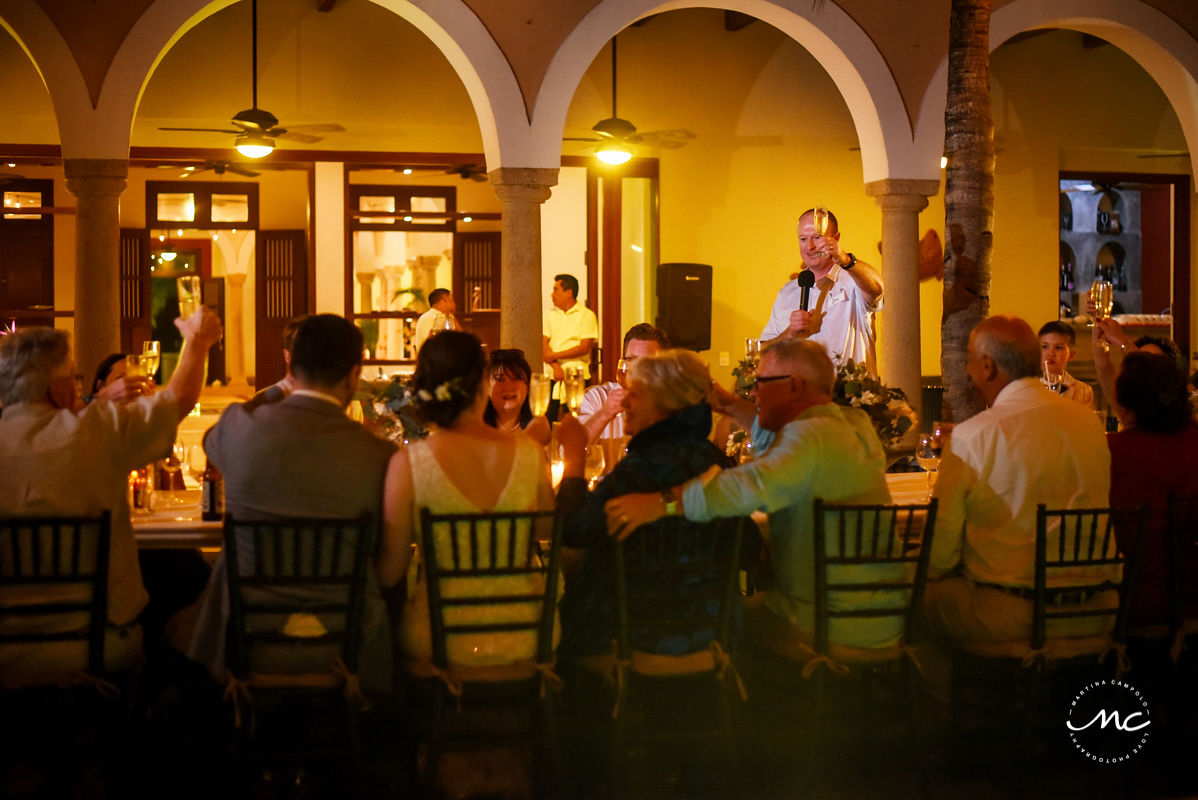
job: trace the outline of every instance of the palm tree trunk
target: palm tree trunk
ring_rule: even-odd
[[[945,270],[941,365],[945,389],[945,402],[948,418],[959,423],[984,408],[982,400],[973,388],[965,369],[968,338],[973,327],[988,315],[992,243],[994,156],[993,127],[989,78],[989,32],[991,0],[951,0],[947,99],[945,121],[945,153],[948,160],[945,189],[947,256]]]

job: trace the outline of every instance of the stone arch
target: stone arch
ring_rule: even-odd
[[[1158,10],[1138,0],[1059,0],[1049,5],[1033,0],[1017,0],[993,12],[989,45],[992,51],[1017,33],[1035,28],[1065,28],[1095,35],[1120,48],[1138,62],[1161,88],[1178,118],[1190,153],[1198,152],[1198,108],[1192,100],[1198,95],[1198,42],[1176,23]],[[915,149],[925,157],[934,154],[938,157],[943,148],[947,77],[947,54],[924,94],[917,123]]]
[[[808,50],[830,74],[846,101],[860,140],[864,181],[869,182],[886,178],[910,178],[937,177],[939,152],[930,166],[922,169],[914,158],[912,124],[887,62],[861,27],[833,2],[814,12],[810,0],[714,0],[708,3],[694,0],[603,0],[577,25],[562,44],[550,64],[533,107],[531,135],[537,161],[529,166],[558,167],[567,111],[582,76],[604,44],[627,25],[650,14],[693,7],[709,7],[743,12],[774,26]]]
[[[170,3],[152,3],[136,21],[110,63],[94,107],[89,97],[87,86],[68,47],[48,17],[34,4],[19,4],[17,13],[4,12],[13,24],[9,27],[38,67],[55,103],[64,157],[127,158],[132,123],[140,97],[157,64],[174,43],[193,26],[237,0],[176,0]],[[519,85],[503,53],[474,13],[460,0],[447,0],[425,7],[409,0],[371,0],[413,24],[439,48],[463,82],[478,118],[488,165],[493,168],[505,162],[518,164],[527,159],[529,126]]]

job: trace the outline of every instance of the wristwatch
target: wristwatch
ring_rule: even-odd
[[[664,506],[665,516],[677,516],[679,513],[678,503],[676,498],[673,493],[672,489],[667,489],[660,492]]]
[[[852,269],[856,264],[857,262],[855,255],[851,252],[848,253],[849,258],[848,262],[840,265],[842,269],[847,271]]]

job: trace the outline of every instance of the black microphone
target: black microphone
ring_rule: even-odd
[[[804,269],[798,274],[797,283],[801,290],[800,303],[800,309],[807,312],[809,306],[810,292],[815,283],[815,279],[812,271],[808,269]]]

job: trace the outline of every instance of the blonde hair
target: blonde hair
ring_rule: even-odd
[[[641,356],[630,363],[628,374],[630,380],[640,381],[662,409],[671,412],[707,401],[712,382],[707,365],[692,351],[681,349],[669,349],[652,356]]]

